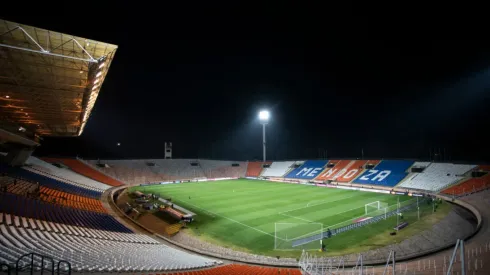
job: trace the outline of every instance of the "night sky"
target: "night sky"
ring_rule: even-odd
[[[431,148],[444,154],[440,159],[460,161],[489,161],[490,151],[490,41],[457,40],[454,36],[445,36],[446,40],[438,40],[437,29],[424,27],[421,22],[384,20],[373,14],[358,13],[361,8],[337,7],[322,11],[319,7],[265,6],[248,8],[235,6],[203,7],[193,6],[192,10],[175,7],[158,8],[134,2],[130,5],[98,4],[95,12],[82,14],[63,12],[53,16],[18,14],[1,14],[4,19],[115,44],[119,47],[85,131],[80,138],[46,138],[35,155],[79,156],[86,158],[164,158],[164,141],[173,142],[175,158],[199,158],[249,160],[262,158],[261,127],[257,119],[258,110],[268,108],[272,115],[268,130],[268,160],[360,157],[363,148],[365,158],[413,158],[428,159]]]

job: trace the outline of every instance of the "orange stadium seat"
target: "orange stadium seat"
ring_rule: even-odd
[[[490,165],[479,165],[478,170],[482,171],[486,171],[490,172]]]
[[[261,173],[263,168],[263,164],[265,164],[269,165],[273,162],[258,162],[254,161],[256,162],[250,162],[248,163],[246,176],[249,177],[259,177]]]
[[[76,159],[71,159],[49,158],[42,158],[44,161],[52,163],[61,163],[67,166],[72,170],[82,175],[97,181],[113,186],[118,186],[123,185],[123,183],[104,174]]]
[[[346,167],[351,161],[349,160],[333,160],[329,161],[329,164],[334,164],[336,165],[328,169],[326,169],[315,179],[318,180],[324,181],[327,180],[333,180],[333,178],[338,172]]]
[[[339,182],[348,182],[352,180],[358,175],[362,172],[364,166],[367,162],[367,160],[357,160],[350,162],[348,166],[347,166],[334,176],[334,179]]]
[[[442,192],[443,194],[452,195],[464,195],[462,194],[478,191],[490,187],[490,173],[478,178],[472,178],[459,184],[450,187]]]
[[[68,193],[54,189],[48,188],[44,186],[39,186],[39,198],[43,201],[54,203],[69,207],[76,208],[89,211],[103,213],[107,213],[106,209],[102,205],[101,201],[96,199],[80,196],[74,194]],[[15,185],[14,183],[14,178],[2,177],[2,181],[8,181],[7,190],[8,193],[12,193],[18,195],[26,195],[36,184],[31,182],[19,179],[15,179]]]
[[[364,169],[365,165],[369,164],[374,165],[378,164],[381,161],[377,160],[357,160],[352,162],[351,162],[349,166],[343,171],[335,176],[336,177],[336,181],[341,182],[349,182],[356,178]]]
[[[102,205],[101,201],[94,199],[80,196],[56,190],[41,186],[40,191],[41,195],[40,196],[41,200],[49,202],[55,202],[64,206],[95,212],[103,213],[107,213],[106,209]]]

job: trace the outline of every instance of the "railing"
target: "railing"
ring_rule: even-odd
[[[35,253],[29,253],[23,255],[19,257],[15,264],[15,270],[17,274],[22,273],[29,273],[32,275],[40,271],[41,275],[47,272],[52,275],[56,274],[59,275],[64,274],[71,275],[71,264],[67,261],[63,260],[59,260],[55,266],[55,261],[53,258]],[[0,270],[3,271],[5,265],[7,268],[7,273],[10,274],[10,267],[5,264],[0,265]]]
[[[53,258],[45,256],[35,253],[30,253],[22,256],[16,261],[16,272],[23,272],[28,271],[32,275],[33,275],[35,270],[37,271],[40,270],[43,275],[45,270],[51,273],[51,275],[54,275],[55,267]],[[21,265],[21,263],[29,263],[26,265]],[[40,265],[34,265],[40,261]],[[51,268],[51,269],[46,268],[47,266],[48,268],[50,264]],[[45,265],[45,260],[46,260],[48,265]],[[22,259],[27,258],[27,261],[26,261]]]
[[[60,260],[57,265],[57,275],[64,274],[71,275],[71,264],[69,262],[62,260]],[[62,270],[61,266],[63,263],[65,267],[63,271]]]
[[[374,217],[370,219],[352,224],[347,225],[342,227],[331,230],[331,236],[333,236],[340,233],[345,232],[365,226],[374,223],[378,222],[385,219],[393,216],[400,212],[402,212],[417,206],[419,204],[423,203],[427,199],[423,199],[418,202],[414,202],[410,204],[404,206],[397,209],[392,210]],[[329,238],[329,232],[323,232],[306,238],[296,240],[292,242],[292,247],[297,247],[311,242],[321,240],[319,239]]]

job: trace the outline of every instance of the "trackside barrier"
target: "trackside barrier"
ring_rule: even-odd
[[[37,268],[40,269],[42,275],[45,272],[54,275],[55,269],[54,259],[50,257],[41,255],[36,253],[29,253],[21,256],[16,262],[16,272],[19,273],[19,271],[24,272],[28,272],[32,275]]]
[[[57,275],[64,274],[71,275],[71,266],[70,262],[64,260],[60,260],[57,265]],[[62,264],[65,267],[63,268],[62,269]]]
[[[345,232],[365,226],[374,223],[384,220],[389,217],[396,215],[400,211],[405,211],[412,208],[417,206],[417,202],[415,202],[410,204],[388,212],[385,214],[381,214],[370,219],[359,222],[331,230],[331,235],[333,236],[340,233]],[[328,232],[324,232],[308,237],[301,239],[296,240],[292,242],[292,247],[297,247],[311,242],[320,240],[321,239],[328,238]],[[419,205],[428,199],[423,199],[418,202]]]

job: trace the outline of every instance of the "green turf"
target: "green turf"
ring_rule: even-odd
[[[398,198],[402,203],[415,198],[404,196],[398,196],[383,194],[304,185],[240,179],[222,181],[133,187],[132,190],[139,190],[145,193],[153,193],[165,198],[171,198],[177,204],[189,209],[197,214],[197,218],[190,226],[193,233],[208,241],[239,250],[268,255],[295,256],[299,255],[299,251],[280,251],[274,250],[274,243],[275,223],[322,223],[324,228],[334,228],[352,223],[354,219],[365,216],[365,204],[376,201],[380,201],[395,207]],[[329,248],[340,253],[341,250],[350,251],[344,244],[354,244],[370,238],[393,227],[397,218],[388,220],[381,224],[369,226],[372,230],[360,230],[357,235],[349,232],[340,234],[329,244]],[[349,242],[342,242],[346,237]]]

